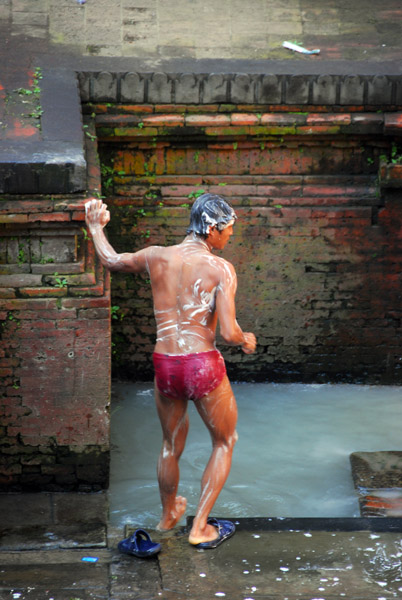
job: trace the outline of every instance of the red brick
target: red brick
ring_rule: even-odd
[[[84,222],[85,220],[85,212],[83,211],[73,211],[71,215],[71,220],[74,221],[80,221]]]
[[[251,125],[255,125],[260,122],[260,118],[256,115],[252,113],[233,113],[231,116],[231,124],[235,126]]]
[[[0,358],[0,367],[14,367],[19,365],[19,359],[14,357],[10,357],[8,358]]]
[[[47,222],[66,222],[70,221],[70,214],[67,212],[55,212],[51,213],[39,213],[29,214],[28,218],[29,222],[34,222],[38,221]]]
[[[302,114],[288,114],[268,113],[264,113],[261,117],[261,125],[270,125],[280,127],[293,127],[297,124],[302,124],[306,122],[306,113]]]
[[[13,298],[17,297],[16,296],[16,294],[14,288],[2,288],[4,287],[0,288],[0,299]]]
[[[1,400],[1,404],[9,406],[20,406],[22,402],[22,400],[20,397],[6,396],[8,397],[3,397]]]
[[[15,213],[20,213],[43,212],[49,212],[53,210],[53,202],[50,200],[41,199],[40,201],[28,200],[19,200],[17,204],[15,201],[6,201],[1,203],[0,208],[0,214]]]
[[[163,115],[157,114],[159,115],[151,115],[143,117],[143,123],[147,126],[170,127],[184,126],[184,116],[176,114],[167,114]]]
[[[0,285],[3,285],[7,287],[13,286],[18,288],[29,285],[40,285],[42,280],[40,275],[28,274],[21,273],[21,274],[4,275],[0,275]]]
[[[187,126],[198,127],[204,127],[229,126],[231,121],[230,116],[224,115],[210,115],[186,115],[185,119],[185,123]]]
[[[9,310],[42,310],[57,309],[57,299],[33,299],[29,300],[25,299],[18,299],[0,300],[0,309]]]
[[[43,319],[41,320],[36,319],[35,321],[27,320],[23,321],[20,325],[22,331],[26,331],[42,329],[51,330],[56,328],[56,321],[51,321]]]
[[[399,135],[402,128],[402,112],[390,112],[385,114],[384,119],[384,129],[386,134],[390,134],[390,133]]]
[[[127,105],[121,104],[123,105],[119,105],[118,110],[123,112],[126,113],[139,114],[144,113],[148,114],[153,112],[155,107],[152,105],[143,104],[137,105]],[[165,112],[166,110],[166,105],[163,105],[164,109]],[[105,108],[108,112],[111,108]]]
[[[74,308],[74,309],[97,308],[101,308],[110,306],[110,297],[106,295],[102,297],[82,298],[66,298],[62,300],[62,307],[68,309]]]
[[[20,292],[21,296],[30,298],[49,297],[62,297],[66,296],[68,291],[66,286],[62,288],[52,287],[36,287],[32,288],[20,288]]]
[[[52,320],[57,321],[67,319],[72,319],[76,318],[76,311],[73,309],[55,309],[57,310],[35,311],[26,310],[16,311],[14,314],[16,319],[21,320],[47,320],[47,322],[52,321]]]
[[[101,129],[99,135],[100,139],[114,139],[114,137],[123,137],[121,138],[130,137],[136,138],[141,137],[155,137],[160,133],[156,127],[145,127],[141,128],[135,127],[129,127],[125,128],[121,127],[122,128],[115,128],[113,131],[113,135],[109,136],[102,136]]]
[[[26,214],[1,214],[0,217],[0,223],[27,223],[28,221],[28,215]]]
[[[305,135],[334,135],[340,133],[340,125],[334,125],[328,124],[326,125],[308,125],[300,127],[296,127],[295,132],[296,134]]]
[[[383,124],[384,120],[384,116],[383,114],[370,113],[365,113],[357,114],[351,113],[351,123],[364,127],[369,126],[375,125],[379,125]],[[385,116],[392,115],[395,113],[388,113]]]
[[[24,327],[19,330],[18,338],[25,340],[31,338],[37,339],[48,338],[62,339],[66,334],[65,329],[61,330],[52,329],[50,328],[38,329],[34,327]]]
[[[347,113],[341,114],[315,113],[311,113],[307,116],[306,121],[307,125],[323,125],[340,124],[347,125],[351,123],[351,115]]]
[[[0,368],[0,377],[5,377],[12,376],[13,374],[13,369],[11,368]]]

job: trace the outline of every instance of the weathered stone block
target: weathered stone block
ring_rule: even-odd
[[[364,79],[359,76],[345,76],[340,83],[340,104],[345,105],[362,105],[364,101]]]
[[[337,90],[339,82],[339,76],[321,75],[313,82],[312,94],[313,94],[312,100],[312,104],[316,104],[320,105],[323,104],[327,104],[331,105],[336,103],[337,95]]]
[[[281,77],[274,75],[265,75],[256,81],[256,99],[257,103],[264,104],[279,104],[282,99],[282,81]]]
[[[398,77],[399,78],[393,78],[393,83],[395,91],[395,96],[394,101],[396,105],[401,106],[402,106],[402,78]]]
[[[145,80],[139,73],[130,72],[123,75],[120,80],[120,101],[124,103],[132,102],[133,103],[140,103],[144,102],[145,84]]]
[[[94,74],[92,78],[91,100],[94,102],[117,102],[117,77],[115,74],[108,72],[99,72],[101,73]]]
[[[285,83],[285,104],[306,104],[309,102],[309,98],[310,80],[306,76],[300,75],[293,75],[291,76],[287,76]]]
[[[91,81],[93,74],[89,72],[80,71],[78,74],[78,79],[81,101],[84,102],[89,102],[91,94]]]
[[[392,81],[386,76],[377,75],[368,80],[367,89],[367,98],[366,103],[369,105],[382,105],[391,104],[392,96]]]
[[[172,95],[173,81],[168,75],[164,73],[157,73],[153,73],[148,82],[148,89],[147,100],[148,102],[157,104],[162,103],[172,103]]]
[[[175,89],[175,99],[176,103],[191,104],[198,104],[200,101],[200,84],[201,80],[200,76],[192,73],[184,73],[176,77],[174,84],[175,84],[174,91]]]
[[[41,249],[42,257],[48,260],[54,259],[54,262],[63,263],[73,262],[76,258],[76,242],[73,236],[56,235],[54,236],[43,236],[41,243]]]
[[[255,100],[255,86],[256,80],[251,75],[243,74],[236,74],[230,81],[230,90],[229,95],[230,101],[234,104],[253,104]]]
[[[227,76],[223,74],[212,73],[205,78],[203,85],[203,103],[207,104],[212,103],[218,103],[220,102],[224,103],[229,101],[228,94],[228,83]]]

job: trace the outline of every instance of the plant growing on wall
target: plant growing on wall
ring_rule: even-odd
[[[24,110],[21,114],[22,117],[27,118],[31,118],[37,121],[35,126],[39,129],[41,129],[41,124],[40,120],[43,113],[43,110],[41,106],[40,97],[41,90],[40,85],[40,81],[43,77],[42,72],[40,67],[37,67],[34,72],[31,86],[28,88],[19,88],[14,91],[21,97],[21,101],[24,106]]]

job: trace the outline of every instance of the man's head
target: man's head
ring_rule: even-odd
[[[187,234],[192,233],[203,238],[207,238],[212,227],[216,227],[217,231],[222,231],[228,224],[237,218],[235,212],[229,203],[220,196],[208,193],[205,193],[198,197],[195,201],[192,207],[190,217],[190,224],[187,230]]]

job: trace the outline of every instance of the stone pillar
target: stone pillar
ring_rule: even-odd
[[[105,276],[83,227],[83,199],[71,200],[67,198],[28,200],[21,197],[2,202],[0,219],[2,223],[0,244],[2,261],[0,280],[1,349],[0,360],[3,423],[1,429],[2,458],[0,470],[0,489],[91,490],[107,487],[109,454],[110,341],[110,310],[109,277]]]
[[[107,487],[109,471],[110,332],[110,278],[98,261],[84,224],[84,204],[89,194],[100,192],[100,179],[94,132],[84,136],[76,78],[55,73],[43,82],[41,100],[47,120],[42,120],[41,141],[33,143],[16,139],[0,143],[0,194],[0,251],[0,410],[2,417],[0,424],[0,490],[94,491]],[[47,87],[56,91],[46,96]]]

